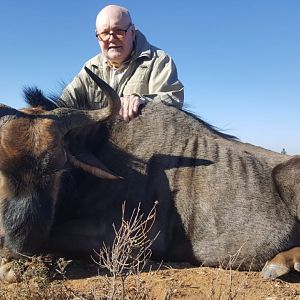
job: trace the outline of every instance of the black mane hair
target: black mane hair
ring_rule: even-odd
[[[217,127],[212,125],[209,123],[205,121],[199,116],[193,113],[186,109],[182,109],[183,112],[191,117],[195,119],[199,122],[203,124],[204,126],[208,128],[214,133],[220,136],[225,139],[234,140],[239,140],[237,137],[223,132],[225,131]]]
[[[51,95],[48,97],[45,96],[41,90],[36,87],[26,87],[23,89],[25,97],[25,100],[30,106],[35,107],[39,106],[46,110],[52,110],[59,107],[66,107],[78,109],[90,110],[99,109],[100,107],[100,103],[91,101],[86,90],[84,88],[76,90],[76,97],[70,94],[65,94],[65,98],[63,99],[56,95]],[[238,140],[238,138],[232,135],[224,133],[222,130],[210,124],[197,115],[191,112],[186,109],[181,109],[185,114],[191,117],[201,123],[206,127],[216,134],[226,139],[233,140]]]
[[[50,98],[46,97],[42,91],[39,88],[35,87],[24,87],[23,90],[24,97],[25,101],[29,106],[34,107],[40,107],[48,111],[58,108],[56,101]]]

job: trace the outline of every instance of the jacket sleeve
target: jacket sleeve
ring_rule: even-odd
[[[179,80],[177,74],[177,70],[175,65],[171,57],[163,53],[163,55],[158,56],[153,65],[152,71],[149,78],[149,94],[141,96],[147,100],[160,101],[168,105],[176,106],[182,108],[183,103],[184,99],[184,89],[183,85]]]

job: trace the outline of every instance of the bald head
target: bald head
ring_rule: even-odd
[[[111,25],[112,21],[116,21],[118,25],[125,27],[132,23],[131,17],[129,12],[126,8],[116,5],[110,5],[105,7],[98,13],[96,20],[96,27],[97,31],[102,30],[104,26],[105,27]]]
[[[103,8],[98,14],[96,20],[96,30],[98,38],[99,44],[103,54],[107,59],[114,66],[120,66],[129,57],[132,52],[134,43],[135,35],[135,29],[132,23],[131,17],[129,11],[125,8],[120,6],[114,5],[110,5]],[[103,37],[101,39],[101,33]]]

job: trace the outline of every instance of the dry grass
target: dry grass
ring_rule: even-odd
[[[156,213],[156,205],[148,215],[144,216],[138,206],[129,220],[124,220],[125,204],[122,209],[122,220],[120,228],[115,228],[115,239],[111,247],[104,245],[96,254],[97,261],[92,265],[95,270],[101,269],[102,275],[77,280],[69,280],[69,275],[73,276],[79,270],[78,276],[85,273],[81,270],[87,271],[85,266],[80,262],[77,270],[76,263],[61,258],[54,260],[47,257],[32,257],[25,260],[16,262],[16,270],[22,279],[19,283],[11,284],[0,283],[0,300],[90,300],[119,299],[157,300],[186,299],[196,300],[201,299],[217,300],[280,299],[300,299],[300,284],[298,290],[285,282],[277,280],[272,282],[262,280],[256,272],[240,272],[232,269],[239,255],[239,251],[218,269],[206,268],[187,268],[192,267],[186,264],[171,264],[174,268],[169,268],[157,263],[149,267],[151,252],[150,248],[154,240],[147,237],[155,221]],[[107,270],[104,274],[103,268]]]
[[[224,267],[224,263],[220,263],[221,268],[218,269],[216,276],[212,280],[210,292],[207,299],[214,300],[228,300],[241,299],[245,299],[245,289],[247,285],[248,276],[244,277],[242,281],[238,281],[236,274],[239,268],[239,267],[233,271],[232,266],[235,266],[241,252],[243,245],[242,245],[235,254],[229,256],[229,260]],[[250,268],[246,274],[250,274],[251,268]],[[227,276],[224,276],[224,271],[226,271]]]
[[[89,294],[83,295],[72,290],[65,285],[66,276],[65,275],[66,268],[70,261],[66,261],[62,258],[61,258],[54,262],[48,257],[38,256],[40,257],[32,257],[25,260],[20,260],[15,262],[15,267],[14,269],[21,281],[17,283],[3,285],[1,286],[0,299],[7,300],[58,300],[77,299],[88,300],[92,299]],[[60,280],[56,280],[57,276]]]
[[[147,299],[147,289],[140,277],[141,272],[143,271],[151,256],[151,250],[150,248],[154,241],[154,239],[149,239],[149,233],[153,226],[156,215],[156,202],[154,206],[147,216],[146,216],[141,212],[140,205],[134,210],[129,220],[125,220],[125,213],[126,205],[123,203],[122,210],[122,218],[121,225],[119,229],[114,228],[115,234],[115,238],[111,247],[109,247],[104,244],[102,249],[97,253],[98,261],[95,261],[100,267],[108,270],[111,276],[106,276],[107,285],[109,288],[105,290],[105,299],[125,299],[129,297],[126,294],[130,293],[130,299]],[[130,287],[126,287],[126,279],[131,276],[131,283]],[[132,285],[132,279],[133,279],[136,284]]]

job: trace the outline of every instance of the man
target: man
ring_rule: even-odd
[[[126,121],[132,120],[137,115],[139,106],[148,101],[161,101],[169,105],[173,105],[181,108],[183,103],[184,91],[182,83],[178,80],[176,66],[170,57],[163,51],[149,44],[145,37],[140,31],[136,30],[131,18],[129,11],[125,8],[115,5],[110,5],[103,8],[96,17],[96,35],[102,52],[89,60],[85,65],[114,88],[119,94],[121,101],[120,117]],[[71,101],[75,97],[79,87],[83,87],[91,100],[99,103],[101,107],[105,105],[105,96],[102,92],[88,76],[83,68],[70,84],[66,87],[61,98],[67,102]]]

